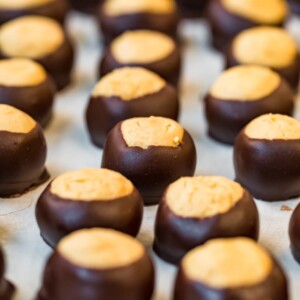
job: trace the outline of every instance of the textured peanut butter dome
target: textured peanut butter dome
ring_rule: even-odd
[[[123,68],[117,69],[103,77],[96,85],[93,92],[93,96],[113,97],[114,96],[118,97],[125,101],[129,101],[151,94],[158,92],[165,87],[166,83],[161,77],[154,73],[146,69],[142,68],[130,68],[127,67]]]
[[[277,73],[266,67],[255,65],[242,65],[240,66],[234,67],[222,73],[220,77],[216,81],[210,90],[210,94],[214,97],[221,100],[253,101],[259,100],[269,95],[273,92],[279,87],[281,80],[280,76]]]
[[[151,146],[178,147],[182,142],[184,135],[184,129],[175,121],[167,118],[157,117],[150,117],[148,118],[134,118],[126,120],[121,124],[121,129],[122,135],[128,147],[139,147],[145,149]]]
[[[0,104],[0,131],[5,131],[15,133],[23,133],[25,134],[30,132],[36,125],[36,123],[30,116],[23,112],[11,106],[3,104]]]
[[[26,57],[36,59],[44,57],[56,51],[64,42],[64,34],[62,29],[58,22],[49,18],[36,16],[25,16],[5,23],[0,29],[0,48],[4,55],[19,57]]]
[[[200,177],[184,177],[178,180],[169,186],[165,195],[168,206],[176,215],[184,217],[206,218],[225,213],[231,209],[236,203],[242,199],[244,191],[240,184],[223,177],[214,176],[206,177],[198,176]]]
[[[136,262],[144,256],[145,252],[144,247],[135,239],[123,233],[108,229],[102,229],[99,228],[95,229],[86,229],[77,231],[62,239],[58,245],[58,252],[66,259],[72,263],[79,266],[92,269],[109,269],[126,267]]]
[[[82,169],[66,173],[57,177],[51,184],[50,192],[63,198],[71,200],[92,201],[104,201],[113,200],[130,195],[133,191],[134,187],[132,183],[119,173],[106,169]]]
[[[288,13],[288,7],[286,2],[282,0],[237,0],[221,0],[222,5],[230,12],[237,15],[251,20],[257,23],[262,24],[276,24],[282,22],[286,17]]]
[[[55,2],[57,0],[0,0],[0,9],[15,9],[32,8],[44,5]]]
[[[157,14],[166,14],[174,12],[176,10],[176,6],[174,0],[137,0],[133,1],[123,0],[109,0],[104,3],[103,10],[107,15],[116,16],[124,14],[141,13],[141,12]]]
[[[295,140],[300,139],[300,122],[293,118],[285,115],[275,114],[267,114],[259,117],[255,119],[248,124],[245,129],[245,133],[249,138],[256,139],[277,140],[275,139],[286,140]]]
[[[0,60],[0,86],[19,87],[25,87],[38,85],[46,80],[47,76],[45,69],[39,64],[29,59],[23,58],[15,58],[11,59]]]
[[[136,63],[150,63],[154,62],[159,61],[167,57],[174,51],[175,47],[175,42],[171,38],[166,35],[162,33],[148,30],[138,30],[134,31],[128,31],[123,34],[115,39],[112,43],[111,47],[112,53],[115,59],[121,63],[125,64]]]
[[[241,33],[234,39],[233,46],[233,52],[234,56],[240,63],[247,64],[256,64],[263,65],[275,68],[284,68],[290,66],[295,60],[298,52],[296,43],[292,36],[290,36],[288,32],[283,29],[274,27],[264,26],[246,30]]]
[[[197,281],[214,288],[235,288],[251,286],[259,284],[268,278],[273,268],[273,263],[268,253],[260,246],[251,239],[243,238],[235,238],[233,239],[220,239],[212,240],[201,246],[194,249],[185,256],[182,263],[184,272],[189,279]]]

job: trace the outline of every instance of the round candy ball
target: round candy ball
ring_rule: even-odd
[[[193,176],[196,164],[196,151],[194,143],[189,133],[182,128],[176,121],[167,118],[157,117],[151,117],[147,118],[132,118],[119,123],[112,129],[108,135],[104,148],[102,163],[102,167],[114,170],[119,172],[132,181],[142,195],[144,200],[145,205],[154,205],[158,203],[164,191],[169,184],[183,176]]]
[[[77,300],[95,299],[100,300],[151,300],[154,288],[154,267],[150,257],[142,244],[134,238],[119,232],[108,229],[90,229],[80,230],[73,233],[61,240],[56,249],[48,261],[44,273],[41,289],[36,300],[64,300],[68,299]]]
[[[47,151],[46,142],[41,127],[30,116],[15,108],[4,104],[0,104],[0,142],[1,146],[0,151],[0,197],[8,197],[17,196],[39,185],[47,180],[49,176],[45,168],[46,155]]]
[[[195,247],[203,244],[211,239],[224,237],[237,237],[242,236],[251,238],[255,240],[258,238],[259,224],[259,215],[254,201],[250,194],[237,183],[226,178],[217,176],[198,177],[184,177],[176,181],[169,186],[160,202],[156,218],[155,231],[154,249],[157,255],[168,262],[176,264],[181,260],[186,253]]]
[[[62,174],[53,180],[48,186],[39,198],[36,208],[36,217],[42,237],[52,248],[65,236],[74,231],[85,228],[101,227],[114,229],[128,234],[134,236],[138,234],[141,225],[143,213],[143,201],[139,193],[130,181],[120,174],[111,170],[103,169],[82,169]]]
[[[207,300],[217,299],[228,300],[236,299],[245,300],[256,300],[260,299],[281,300],[289,300],[287,279],[282,269],[275,259],[263,248],[250,239],[244,238],[234,238],[232,239],[216,239],[194,249],[185,256],[181,262],[175,285],[174,300],[192,300],[196,299]]]
[[[256,198],[268,201],[275,201],[286,200],[300,195],[300,166],[298,162],[300,159],[300,122],[288,116],[276,114],[267,114],[259,117],[250,122],[239,134],[235,142],[234,151],[234,163],[236,180],[249,190],[252,195]]]

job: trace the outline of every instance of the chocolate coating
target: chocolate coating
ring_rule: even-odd
[[[242,128],[248,124],[252,120],[261,115],[268,113],[277,113],[289,115],[292,115],[294,110],[294,97],[293,92],[288,84],[282,79],[279,87],[269,95],[260,99],[253,101],[247,101],[225,100],[219,99],[209,94],[205,97],[205,112],[209,127],[208,132],[211,137],[223,143],[230,144],[234,144],[236,137]]]
[[[72,8],[83,13],[90,14],[95,14],[96,11],[98,7],[104,0],[69,0],[70,3]]]
[[[107,15],[104,11],[100,9],[98,17],[99,25],[104,37],[105,43],[108,44],[113,41],[112,40],[126,31],[131,30],[138,30],[143,29],[157,31],[164,33],[176,39],[177,39],[177,29],[179,21],[179,17],[177,11],[171,13],[165,14],[160,14],[148,13],[144,12],[138,13],[125,14],[117,16],[113,16]]]
[[[181,70],[181,58],[180,51],[178,46],[176,46],[173,52],[167,57],[161,60],[154,62],[146,64],[138,63],[124,64],[116,60],[116,59],[113,55],[110,47],[108,47],[100,63],[99,71],[100,77],[101,77],[109,73],[115,69],[123,67],[142,67],[150,70],[159,75],[172,85],[177,87],[179,83]]]
[[[36,300],[64,300],[68,299],[77,300],[91,299],[104,300],[150,300],[152,296],[154,287],[154,267],[150,258],[146,251],[144,256],[136,262],[126,267],[103,270],[90,269],[75,265],[68,261],[56,250],[48,262],[45,269],[42,288],[37,296]]]
[[[13,299],[14,294],[15,292],[15,288],[13,284],[5,279],[2,279],[0,285],[0,298],[4,300],[9,300]]]
[[[285,200],[300,195],[300,190],[299,186],[300,178],[300,166],[298,162],[300,159],[300,145],[299,140],[280,140],[250,139],[245,133],[243,129],[236,138],[234,149],[234,163],[236,179],[239,183],[249,190],[254,197],[260,199],[267,201],[276,201]]]
[[[213,38],[212,43],[215,48],[221,51],[224,51],[235,36],[242,31],[262,24],[232,13],[225,9],[219,0],[211,0],[208,5],[207,12],[207,18],[209,22],[212,32]],[[282,27],[285,22],[281,22],[277,24],[269,24],[275,26]],[[263,25],[268,25],[267,23]]]
[[[296,261],[300,264],[300,225],[299,227],[300,219],[300,205],[298,204],[293,213],[290,220],[289,227],[289,236],[291,244],[291,250],[294,257]]]
[[[200,17],[204,15],[207,6],[210,0],[200,0],[202,1],[196,0],[176,0],[177,5],[179,9],[180,13],[183,17],[191,18]]]
[[[176,92],[172,86],[166,85],[163,89],[158,92],[154,93],[129,101],[124,101],[118,97],[114,96],[115,97],[91,96],[86,113],[86,119],[88,128],[92,142],[98,147],[103,147],[108,133],[118,122],[135,117],[141,117],[160,116],[177,120],[179,112],[179,101]]]
[[[46,126],[50,120],[53,114],[53,106],[54,98],[56,90],[55,85],[49,75],[44,82],[34,86],[23,87],[9,86],[0,85],[0,104],[7,104],[15,107],[25,112],[35,119],[42,127]]]
[[[69,5],[67,0],[57,0],[50,3],[44,4],[36,7],[24,8],[18,8],[10,9],[0,8],[0,24],[2,24],[13,19],[24,16],[31,15],[35,15],[47,17],[54,19],[61,23],[65,23],[64,22],[69,9]]]
[[[46,142],[42,130],[38,124],[28,133],[15,133],[3,131],[0,131],[0,166],[1,164],[0,173],[0,197],[9,197],[16,196],[46,181],[49,177],[49,176],[44,166],[46,158]]]
[[[160,202],[155,224],[155,231],[154,250],[156,254],[169,263],[177,264],[187,252],[196,247],[203,244],[209,240],[215,238],[241,237],[242,236],[257,240],[259,231],[259,215],[254,201],[250,194],[245,190],[244,194],[241,200],[226,213],[220,214],[207,218],[189,218],[176,215],[168,206],[165,194]]]
[[[300,56],[298,53],[293,64],[284,68],[271,68],[275,71],[281,75],[290,85],[294,90],[297,90],[299,84],[300,74]],[[226,61],[226,69],[237,65],[241,65],[243,63],[241,63],[235,58],[232,47],[232,43],[228,48],[225,53]]]
[[[71,82],[71,78],[74,61],[74,48],[69,38],[65,33],[65,38],[63,43],[57,50],[52,53],[48,55],[38,59],[33,59],[42,65],[47,71],[54,81],[58,90],[61,90],[67,86]],[[0,50],[0,59],[13,58],[5,54]]]
[[[36,208],[36,219],[41,232],[42,237],[48,245],[54,248],[61,238],[78,229],[99,227],[104,228],[111,228],[128,234],[135,237],[138,233],[141,225],[143,213],[143,201],[138,191],[135,188],[131,195],[118,198],[114,200],[102,201],[82,201],[62,198],[56,195],[51,192],[51,185],[50,183],[38,200]]]
[[[300,1],[298,0],[287,0],[288,3],[290,8],[291,12],[298,15],[300,14]]]
[[[181,145],[175,148],[171,147],[151,146],[147,149],[143,149],[138,147],[128,147],[122,135],[120,122],[109,132],[104,148],[102,163],[102,167],[114,170],[121,173],[132,182],[140,192],[144,200],[145,205],[153,205],[158,204],[166,187],[172,182],[183,176],[193,176],[196,165],[196,151],[194,143],[190,135],[185,130],[183,141]]]
[[[0,247],[0,299],[3,300],[12,300],[15,292],[15,288],[13,284],[8,281],[4,278],[5,268],[5,264],[4,255],[2,250]]]
[[[271,272],[267,279],[259,284],[247,287],[220,289],[216,289],[200,282],[189,279],[184,272],[181,264],[176,280],[175,288],[173,300],[194,300],[198,299],[205,300],[230,300],[234,299],[247,300],[268,299],[273,300],[289,300],[288,291],[288,285],[286,277],[282,269],[277,262],[273,259],[274,266]]]

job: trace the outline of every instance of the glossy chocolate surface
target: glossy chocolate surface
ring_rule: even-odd
[[[3,300],[12,300],[14,296],[15,292],[15,288],[13,284],[7,280],[3,278],[0,284],[0,299]]]
[[[101,300],[150,300],[152,296],[154,288],[154,267],[152,261],[147,253],[140,259],[136,262],[125,267],[103,270],[89,269],[73,264],[67,260],[56,250],[48,262],[45,269],[42,287],[36,300],[67,300],[65,299],[80,300],[94,299]]]
[[[274,266],[270,274],[267,279],[259,284],[247,287],[221,289],[217,289],[196,281],[189,279],[186,275],[181,264],[181,266],[177,276],[173,300],[199,300],[197,299],[206,300],[231,300],[235,299],[242,300],[256,300],[260,299],[277,300],[289,300],[288,289],[288,285],[286,277],[283,271],[273,258]]]
[[[57,0],[50,3],[45,4],[35,7],[25,8],[3,9],[5,8],[0,9],[0,25],[10,20],[20,17],[30,15],[35,15],[47,17],[54,19],[61,23],[64,23],[67,14],[69,9],[69,5],[67,0]]]
[[[0,249],[0,299],[3,300],[12,300],[15,292],[15,288],[13,284],[8,281],[4,278],[5,272],[5,261],[3,252],[1,248]]]
[[[275,71],[281,75],[291,86],[295,91],[298,89],[299,82],[300,76],[300,55],[298,54],[293,64],[284,68],[271,68]],[[226,59],[226,68],[229,68],[234,66],[241,65],[242,63],[238,61],[235,57],[233,52],[232,45],[230,45],[227,49],[225,53]]]
[[[53,113],[53,106],[54,98],[56,90],[55,85],[51,78],[47,77],[46,80],[39,84],[34,86],[21,87],[13,86],[8,86],[0,85],[0,104],[7,104],[15,107],[23,111],[28,114],[33,118],[43,127],[47,125],[51,118]]]
[[[105,0],[69,0],[70,3],[72,8],[78,11],[88,14],[96,14],[96,12],[99,6]]]
[[[112,53],[110,47],[108,47],[101,61],[99,70],[100,78],[108,73],[109,73],[115,69],[123,67],[143,67],[156,73],[159,75],[172,85],[177,87],[179,83],[181,70],[181,58],[180,51],[178,46],[176,46],[174,51],[167,57],[161,60],[154,62],[145,64],[137,63],[125,64],[118,62]]]
[[[200,0],[202,1],[196,0],[176,0],[177,5],[181,15],[184,17],[191,18],[202,17],[205,12],[207,6],[210,0]]]
[[[71,83],[71,78],[74,62],[74,57],[75,55],[73,46],[69,38],[65,35],[65,41],[61,47],[51,54],[41,59],[37,60],[38,62],[42,64],[52,77],[57,85],[58,90],[61,90]]]
[[[38,59],[33,59],[42,65],[53,79],[55,83],[58,90],[62,90],[65,87],[71,82],[71,78],[74,61],[74,51],[73,46],[69,38],[65,34],[65,38],[63,43],[57,50],[52,53],[48,55]],[[0,49],[0,59],[13,58],[10,56],[6,56]]]
[[[223,7],[220,0],[210,0],[207,10],[207,18],[210,24],[212,32],[213,38],[213,45],[216,49],[224,51],[231,41],[237,34],[246,29],[261,25],[261,24],[232,13]],[[284,22],[281,22],[277,24],[271,24],[269,25],[282,27]],[[268,25],[267,23],[263,25]]]
[[[230,144],[234,144],[236,136],[237,136],[241,129],[258,116],[268,113],[276,113],[288,115],[292,116],[294,109],[294,97],[293,92],[289,85],[285,81],[281,80],[279,87],[269,95],[260,99],[253,101],[245,101],[227,100],[219,99],[209,94],[205,99],[205,107],[206,117],[209,126],[208,132],[211,137],[223,143]]]
[[[163,89],[158,92],[154,93],[129,101],[124,101],[118,97],[114,96],[114,97],[93,96],[91,97],[87,108],[86,115],[87,126],[89,131],[92,142],[98,147],[103,147],[108,133],[118,122],[135,117],[141,117],[160,116],[177,120],[179,112],[179,100],[175,90],[171,85],[166,85]]]
[[[234,163],[236,180],[247,189],[255,198],[267,201],[275,201],[286,200],[300,195],[300,166],[298,162],[300,161],[300,140],[277,140],[251,139],[246,135],[243,129],[237,137],[234,149]]]
[[[300,205],[298,204],[293,213],[290,220],[289,227],[289,235],[291,246],[291,250],[294,257],[296,261],[300,264]]]
[[[16,196],[46,181],[49,177],[49,176],[44,166],[46,158],[46,142],[42,130],[39,125],[36,125],[30,132],[25,134],[0,131],[0,166],[1,164],[0,173],[0,197],[9,197]]]
[[[126,14],[118,16],[110,16],[99,10],[98,20],[100,28],[103,34],[105,43],[108,44],[114,39],[126,31],[131,30],[151,30],[161,32],[172,37],[176,40],[177,38],[177,30],[179,21],[179,17],[177,11],[167,14],[140,13],[136,13]]]
[[[109,132],[104,148],[102,163],[102,167],[117,171],[122,174],[132,182],[140,192],[144,200],[144,205],[153,205],[158,204],[164,191],[169,184],[183,176],[193,176],[195,171],[196,163],[196,151],[194,143],[190,135],[185,131],[182,144],[175,148],[171,147],[151,146],[147,149],[143,149],[138,147],[128,147],[121,133],[121,122]]]
[[[141,225],[143,214],[143,201],[138,191],[135,188],[132,194],[125,197],[121,197],[114,200],[102,201],[82,201],[62,198],[50,192],[51,186],[50,183],[39,199],[36,208],[36,218],[43,238],[47,244],[54,248],[61,238],[72,232],[80,229],[97,227],[114,229],[133,236],[137,235]]]
[[[257,240],[259,231],[259,215],[254,200],[246,190],[241,200],[226,213],[220,214],[207,218],[189,218],[176,215],[168,206],[165,196],[161,200],[156,218],[155,229],[155,233],[154,250],[156,254],[166,261],[175,264],[179,263],[185,254],[195,247],[203,244],[209,240],[215,238],[246,237]]]

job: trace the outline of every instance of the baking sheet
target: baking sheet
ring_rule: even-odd
[[[48,155],[47,166],[52,176],[57,176],[63,172],[84,167],[100,167],[102,152],[91,144],[88,138],[84,120],[84,114],[90,92],[95,82],[97,65],[102,51],[97,38],[97,28],[92,19],[78,14],[72,14],[68,26],[77,46],[77,60],[73,85],[67,89],[57,97],[54,120],[45,131],[48,145]],[[209,35],[206,24],[202,22],[185,22],[182,26],[181,30],[185,39],[184,56],[184,66],[182,90],[182,113],[180,121],[193,137],[197,146],[198,161],[196,175],[222,175],[234,179],[232,160],[232,147],[222,145],[206,137],[206,126],[203,113],[202,97],[223,68],[223,60],[221,55],[209,49],[208,44]],[[7,277],[15,283],[18,289],[16,299],[25,300],[30,300],[34,298],[40,285],[44,266],[51,250],[40,238],[34,215],[35,202],[44,188],[45,184],[36,190],[16,199],[0,199],[0,241],[4,248],[6,254],[7,268]],[[299,199],[278,203],[265,203],[257,200],[261,220],[260,243],[271,251],[279,260],[288,274],[290,282],[291,300],[300,300],[300,266],[295,263],[289,250],[288,229],[288,224],[292,211],[281,211],[282,205],[286,205],[292,209],[297,205]],[[145,214],[142,228],[138,238],[150,251],[154,259],[157,271],[157,286],[154,300],[167,300],[171,299],[176,268],[164,262],[155,256],[151,249],[153,238],[153,227],[156,207],[145,208]],[[287,26],[296,37],[300,37],[300,21],[295,19]],[[299,104],[297,104],[297,114],[299,118]]]

